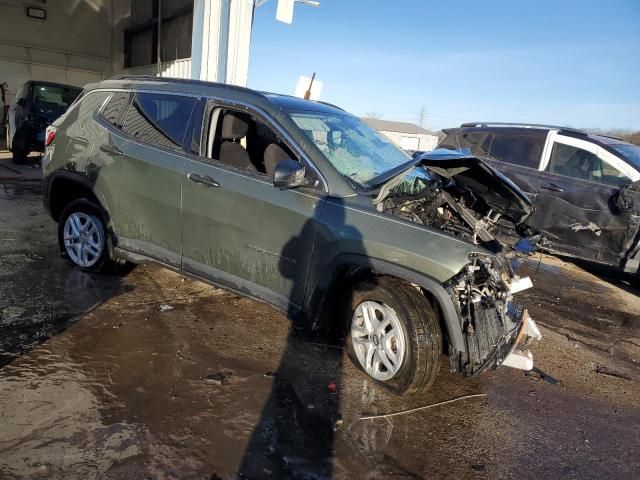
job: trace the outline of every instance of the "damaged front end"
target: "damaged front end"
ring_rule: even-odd
[[[461,329],[465,340],[466,352],[449,351],[451,370],[469,376],[474,375],[491,366],[505,365],[530,370],[533,366],[532,356],[525,348],[533,339],[541,337],[539,330],[524,308],[513,303],[511,295],[532,286],[530,279],[518,277],[513,270],[512,261],[519,255],[532,253],[543,239],[535,234],[525,223],[533,210],[531,202],[513,183],[479,159],[447,151],[442,154],[437,152],[423,156],[413,168],[389,180],[381,186],[374,201],[378,210],[438,230],[481,246],[490,252],[472,254],[469,264],[445,285],[457,310]]]
[[[462,372],[467,376],[475,375],[488,367],[503,365],[529,370],[533,367],[533,359],[531,353],[525,348],[535,339],[540,339],[541,335],[535,323],[524,307],[516,305],[512,300],[513,294],[531,287],[531,280],[527,277],[519,277],[512,270],[510,263],[498,256],[475,254],[470,257],[471,262],[445,286],[457,310],[461,329],[465,342],[466,352],[450,352],[450,369],[455,372]]]

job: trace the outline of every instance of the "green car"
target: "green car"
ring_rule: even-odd
[[[61,252],[74,266],[87,271],[110,271],[126,262],[152,262],[270,304],[314,328],[327,324],[343,333],[349,356],[368,376],[401,396],[429,387],[438,373],[441,353],[448,353],[450,370],[469,376],[502,364],[531,370],[532,356],[525,346],[541,334],[524,308],[512,303],[512,294],[531,285],[529,279],[516,276],[512,267],[518,252],[509,242],[529,233],[525,222],[533,209],[520,189],[478,159],[447,151],[412,159],[393,143],[354,116],[333,105],[215,83],[150,77],[118,77],[85,87],[83,94],[45,133],[46,152],[43,159],[45,206],[57,223]]]

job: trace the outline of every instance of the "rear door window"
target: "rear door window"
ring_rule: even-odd
[[[491,144],[490,151],[490,155],[497,160],[508,163],[536,169],[538,169],[541,158],[542,152],[546,138],[546,134],[516,134],[496,133]]]
[[[179,95],[141,92],[135,94],[132,102],[127,111],[122,131],[143,142],[176,150],[181,150],[186,130],[196,99],[192,97]]]

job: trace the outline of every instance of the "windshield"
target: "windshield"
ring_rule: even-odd
[[[63,108],[66,110],[81,92],[80,88],[36,84],[33,87],[33,103],[40,107],[57,108]]]
[[[405,153],[397,146],[377,131],[368,126],[354,116],[333,112],[294,111],[289,113],[293,120],[319,149],[342,175],[352,180],[361,186],[365,186],[372,179],[390,170],[411,160],[410,156]]]
[[[636,168],[640,169],[640,147],[635,145],[629,144],[612,144],[609,146],[613,148],[617,151],[630,161]]]

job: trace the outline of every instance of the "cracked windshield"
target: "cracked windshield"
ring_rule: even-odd
[[[393,143],[358,119],[349,115],[329,114],[313,112],[296,112],[289,114],[294,121],[329,160],[332,164],[341,174],[360,185],[364,185],[374,178],[410,160],[410,157],[401,150]]]

